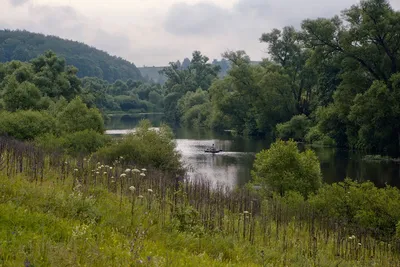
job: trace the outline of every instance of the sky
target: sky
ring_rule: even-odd
[[[331,17],[359,1],[355,0],[196,0],[0,0],[0,29],[21,29],[51,35],[82,42],[128,60],[139,66],[166,66],[170,61],[182,60],[186,57],[191,57],[191,53],[195,50],[200,51],[211,59],[220,59],[222,53],[228,50],[245,50],[252,60],[259,60],[267,56],[266,45],[259,42],[262,33],[268,32],[274,28],[281,28],[288,25],[299,27],[302,20],[306,18]],[[389,1],[396,10],[400,10],[400,0]]]

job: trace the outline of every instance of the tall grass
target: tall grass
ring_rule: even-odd
[[[251,266],[400,266],[399,243],[395,238],[381,238],[377,229],[367,229],[320,215],[305,201],[291,204],[277,198],[263,199],[255,192],[246,188],[231,189],[221,185],[213,185],[209,180],[189,180],[174,173],[164,173],[151,169],[146,170],[132,162],[123,166],[119,159],[108,165],[98,162],[96,158],[72,158],[59,153],[46,153],[32,145],[0,137],[0,175],[2,182],[0,224],[6,225],[10,229],[1,229],[0,236],[4,239],[0,246],[0,265],[13,266],[27,260],[26,266],[46,266],[68,262],[100,266],[106,263],[112,265],[143,264],[149,266],[194,266],[201,263],[216,266],[240,265]],[[19,247],[13,243],[15,229],[29,225],[35,231],[53,231],[52,239],[31,240],[35,235],[23,238]],[[30,213],[31,223],[24,220],[22,214]],[[64,259],[61,255],[64,248],[70,257]],[[32,256],[32,250],[41,257]],[[102,246],[110,251],[101,252]],[[99,255],[98,259],[90,258]],[[89,243],[84,243],[86,237]]]

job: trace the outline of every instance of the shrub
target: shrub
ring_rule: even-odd
[[[99,150],[97,155],[104,160],[110,163],[118,158],[122,157],[124,162],[141,166],[147,166],[166,171],[177,171],[182,169],[179,153],[175,149],[175,144],[173,140],[173,135],[171,130],[168,126],[164,125],[161,126],[158,131],[151,129],[151,124],[147,119],[140,122],[136,132],[125,136],[121,139]]]
[[[301,115],[297,115],[292,117],[290,121],[283,123],[277,124],[276,128],[277,132],[277,135],[279,138],[284,140],[293,139],[297,141],[304,141],[305,139],[306,134],[310,126],[310,121],[307,117],[307,116],[303,114]]]
[[[46,112],[33,111],[27,110],[29,111],[19,111],[12,113],[4,111],[0,113],[0,135],[4,135],[13,137],[20,140],[32,140],[36,137],[43,134],[48,133],[54,133],[56,129],[56,123],[54,118]]]
[[[319,162],[314,152],[310,150],[300,153],[295,142],[291,140],[287,142],[279,140],[272,144],[270,149],[262,151],[256,155],[256,157],[253,168],[252,175],[254,182],[261,185],[264,192],[276,192],[283,196],[286,192],[291,191],[299,192],[303,197],[307,197],[311,193],[316,192],[322,183],[322,177]]]
[[[65,141],[63,137],[59,137],[52,133],[46,133],[44,134],[36,137],[34,141],[35,144],[42,149],[47,152],[51,152],[56,151],[65,152],[64,146],[65,142]]]
[[[65,152],[71,155],[85,154],[89,154],[95,152],[100,148],[111,142],[111,137],[99,133],[92,130],[85,130],[77,132],[65,134],[59,137],[51,133],[40,136],[35,139],[35,143],[42,148],[47,151],[51,151],[58,150]]]
[[[67,153],[72,155],[81,154],[89,154],[95,152],[99,149],[103,147],[107,144],[111,142],[111,137],[97,132],[93,130],[86,130],[68,134],[63,137],[65,141],[64,142],[64,147]]]
[[[93,108],[89,109],[78,96],[67,105],[56,115],[59,128],[64,132],[74,132],[86,130],[93,130],[100,133],[104,133],[104,122],[101,114],[98,109]]]
[[[305,137],[305,141],[308,143],[313,144],[324,146],[332,146],[332,147],[336,146],[336,144],[335,140],[328,136],[324,134],[319,130],[318,126],[313,126],[315,127],[310,128],[308,132]]]
[[[395,234],[397,225],[400,220],[400,190],[396,188],[388,186],[384,188],[378,188],[371,182],[358,183],[348,179],[344,181],[330,185],[325,185],[314,195],[309,198],[309,203],[321,214],[327,217],[344,221],[355,226],[361,226],[366,228],[373,229],[383,236],[391,236]]]

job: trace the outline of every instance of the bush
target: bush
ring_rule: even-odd
[[[103,147],[107,144],[111,142],[111,137],[97,132],[93,130],[86,130],[64,135],[64,147],[67,153],[72,155],[81,154],[89,154],[95,152],[99,149]]]
[[[42,149],[47,152],[51,152],[56,151],[65,152],[64,146],[65,142],[64,138],[63,137],[59,137],[52,133],[46,133],[44,134],[36,137],[34,141],[35,144]]]
[[[179,154],[175,149],[175,144],[173,140],[173,135],[171,130],[168,126],[164,125],[161,126],[158,131],[151,129],[151,124],[147,119],[140,122],[136,132],[132,134],[129,134],[114,143],[99,150],[97,154],[100,158],[110,163],[121,157],[123,158],[123,162],[139,166],[144,166],[153,167],[165,171],[180,171],[182,168]]]
[[[12,113],[4,111],[0,113],[0,135],[4,135],[12,137],[21,140],[32,140],[36,137],[42,135],[46,133],[54,133],[56,129],[56,123],[54,118],[46,112],[32,111],[19,111]]]
[[[89,109],[78,96],[67,105],[56,115],[59,128],[64,132],[74,132],[86,130],[92,130],[100,133],[104,133],[104,122],[101,114],[98,109],[93,108]]]
[[[314,195],[309,198],[309,202],[320,214],[330,218],[341,220],[355,226],[361,226],[370,229],[374,229],[379,234],[385,236],[391,236],[395,234],[397,225],[400,220],[400,190],[396,188],[388,186],[384,188],[378,188],[371,182],[358,183],[346,178],[345,181],[330,185],[325,185]]]
[[[322,177],[319,162],[314,152],[310,150],[300,153],[295,142],[291,140],[287,142],[279,140],[272,144],[270,149],[262,151],[256,155],[256,157],[253,168],[252,175],[254,182],[261,185],[264,192],[276,192],[283,196],[286,192],[291,191],[299,192],[303,197],[307,197],[311,193],[316,192],[322,183]]]
[[[304,141],[305,139],[306,134],[309,129],[310,125],[310,121],[307,117],[307,116],[303,114],[301,115],[297,115],[292,117],[290,121],[283,123],[277,124],[276,129],[278,138],[279,138],[284,140],[293,139],[297,141]]]
[[[335,140],[328,136],[324,134],[319,130],[318,126],[313,126],[315,127],[310,128],[308,132],[305,137],[305,141],[308,143],[313,144],[324,146],[329,146],[333,147],[337,145],[336,144]]]
[[[85,154],[89,154],[95,152],[100,148],[111,142],[111,137],[101,134],[92,130],[85,130],[77,132],[65,134],[59,137],[58,137],[53,134],[45,134],[36,138],[35,143],[40,147],[49,152],[56,150],[62,151],[72,155]]]

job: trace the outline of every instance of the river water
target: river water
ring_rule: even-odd
[[[206,130],[197,130],[181,128],[174,130],[177,148],[182,153],[182,158],[189,171],[189,175],[193,178],[205,178],[232,186],[237,185],[243,185],[251,179],[251,170],[256,152],[269,148],[271,140],[258,140],[232,137],[229,132],[223,133],[217,133]],[[350,151],[346,149],[314,147],[299,145],[300,149],[310,148],[315,151],[320,161],[324,182],[331,183],[340,181],[347,177],[360,181],[364,181],[368,180],[372,181],[378,186],[384,186],[386,183],[395,186],[400,187],[400,164],[392,162],[373,162],[361,160],[366,153],[355,151]],[[153,122],[154,127],[158,127],[162,121],[162,115],[146,114],[141,115],[134,115],[112,116],[106,124],[108,134],[121,135],[133,130],[140,120],[144,118],[148,119]],[[217,154],[212,154],[204,153],[205,148],[212,146],[213,143],[217,149],[222,149],[224,152]]]

